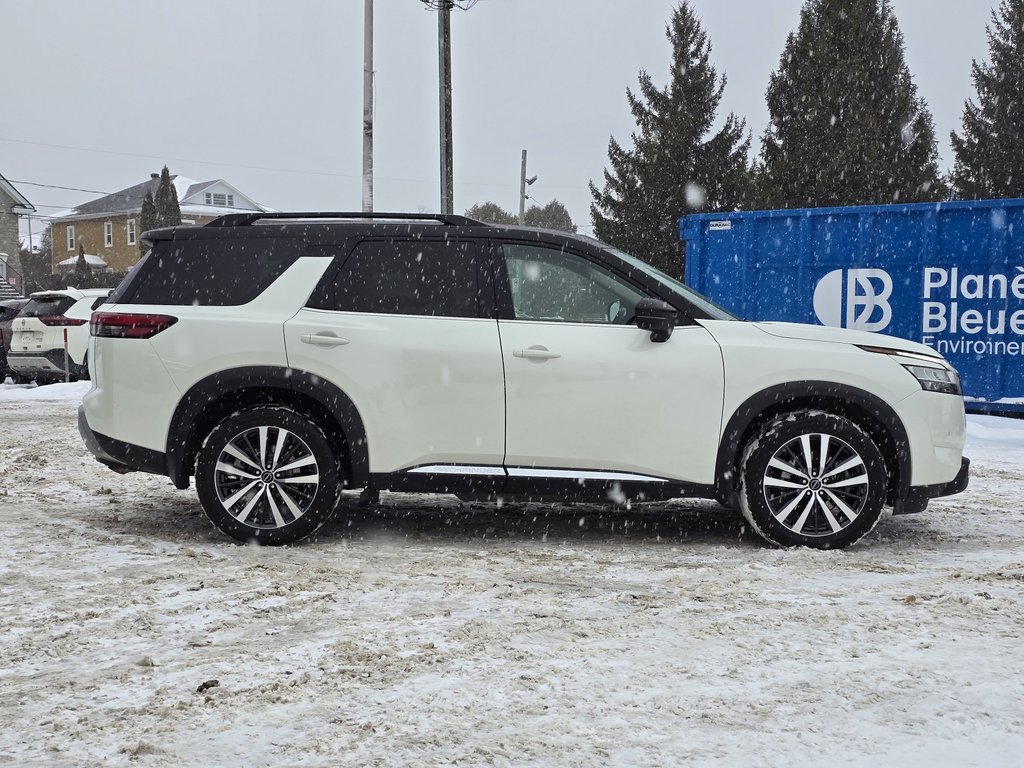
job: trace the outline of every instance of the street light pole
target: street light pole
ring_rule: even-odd
[[[522,152],[521,167],[520,189],[519,212],[518,223],[521,227],[524,224],[525,212],[526,190],[527,182],[526,176],[527,166],[527,150],[523,148]]]

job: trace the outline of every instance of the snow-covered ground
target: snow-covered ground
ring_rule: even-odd
[[[361,511],[353,497],[313,542],[281,550],[238,546],[210,528],[192,491],[176,491],[164,477],[113,474],[90,458],[76,433],[75,409],[86,384],[28,389],[0,385],[0,497],[4,501],[0,575],[0,765],[185,765],[830,766],[1017,766],[1024,752],[1024,422],[971,416],[972,488],[920,515],[887,519],[858,546],[843,552],[779,551],[744,533],[739,520],[704,503],[663,503],[622,511],[585,506],[460,504],[455,498],[385,495],[382,511]]]

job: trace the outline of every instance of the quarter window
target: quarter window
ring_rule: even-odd
[[[310,305],[339,311],[429,316],[478,317],[477,276],[471,245],[463,242],[445,241],[365,241],[356,246],[339,271],[336,283]]]
[[[635,306],[646,295],[602,267],[578,255],[549,247],[526,245],[507,244],[503,247],[515,319],[582,323],[625,324],[633,322]]]

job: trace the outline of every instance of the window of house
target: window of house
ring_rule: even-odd
[[[223,206],[233,207],[234,203],[233,194],[217,193],[206,192],[205,195],[205,204],[225,207]]]
[[[75,240],[75,229],[74,225],[67,225],[67,250],[71,251],[75,250],[76,243]]]
[[[112,222],[104,222],[104,247],[111,247],[113,244],[113,227]]]
[[[133,245],[137,243],[136,235],[136,219],[127,219],[126,230],[127,242],[129,245]]]
[[[207,192],[204,197],[204,201],[206,205],[212,205],[212,193]]]

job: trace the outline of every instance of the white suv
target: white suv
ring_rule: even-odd
[[[17,382],[36,380],[40,385],[61,380],[67,375],[72,380],[88,378],[87,351],[89,340],[88,324],[91,313],[103,302],[111,289],[81,289],[69,288],[62,290],[34,293],[12,322],[12,335],[8,364]]]
[[[922,511],[929,499],[965,489],[969,462],[963,458],[964,410],[958,375],[946,361],[921,344],[872,334],[805,325],[742,322],[649,265],[594,240],[550,231],[485,225],[457,215],[231,214],[202,227],[182,227],[146,233],[153,249],[92,318],[90,360],[94,383],[79,412],[80,431],[92,452],[111,468],[166,474],[181,489],[195,476],[199,497],[213,524],[232,537],[269,544],[290,543],[315,531],[333,514],[342,488],[450,493],[487,497],[640,501],[685,496],[713,498],[740,511],[763,537],[777,544],[828,548],[848,546],[873,528],[886,504],[899,513]]]

